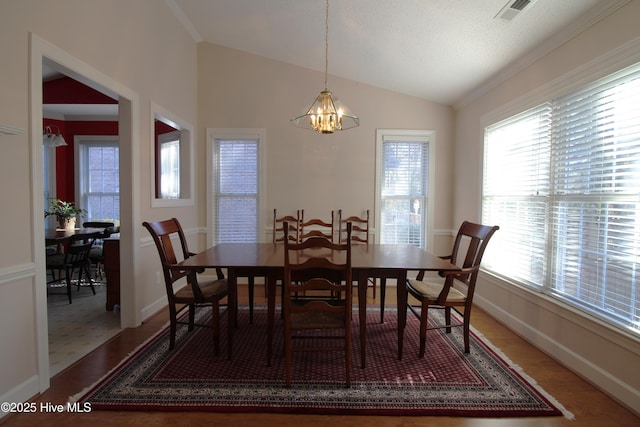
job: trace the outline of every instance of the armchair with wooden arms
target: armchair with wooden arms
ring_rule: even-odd
[[[446,329],[447,334],[451,332],[451,327],[463,327],[464,351],[469,354],[469,340],[470,318],[476,282],[482,258],[489,241],[499,227],[477,224],[465,221],[461,225],[455,239],[451,255],[441,257],[462,268],[458,271],[439,272],[439,276],[444,277],[444,284],[424,280],[424,271],[420,270],[415,280],[407,280],[407,289],[409,294],[419,301],[420,310],[408,303],[408,307],[420,320],[420,341],[419,358],[424,357],[425,351],[427,330],[434,329]],[[431,307],[444,309],[446,324],[428,328],[428,311]],[[451,313],[452,308],[462,317],[462,322],[452,322]]]
[[[346,387],[351,385],[351,334],[352,300],[351,238],[344,244],[333,243],[326,238],[317,236],[308,238],[300,243],[292,243],[285,238],[284,281],[284,320],[285,382],[287,387],[291,387],[293,366],[292,352],[345,351]],[[336,345],[326,344],[322,345],[316,344],[319,340],[330,341]],[[293,345],[294,340],[308,345]],[[351,231],[351,224],[347,224],[348,235]],[[342,345],[336,341],[343,341]]]
[[[174,268],[177,263],[194,255],[189,251],[183,230],[179,222],[175,217],[171,219],[157,222],[143,222],[143,226],[147,229],[152,236],[159,254],[163,270],[170,315],[170,338],[169,351],[175,347],[177,324],[187,324],[189,332],[196,326],[212,327],[213,333],[214,354],[219,355],[220,304],[221,300],[228,296],[228,284],[220,268],[216,269],[216,278],[199,282],[196,271],[181,271]],[[212,317],[210,325],[200,324],[195,324],[195,307],[212,305]],[[188,322],[178,321],[178,315],[183,309],[188,309]],[[174,292],[174,283],[186,277],[186,285]],[[180,252],[175,251],[172,241],[172,236],[177,237],[180,243]],[[228,318],[228,327],[232,327],[233,320]],[[236,303],[228,300],[228,304]],[[178,259],[179,255],[183,259]]]

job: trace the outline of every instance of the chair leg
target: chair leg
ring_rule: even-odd
[[[287,388],[291,388],[292,372],[292,344],[291,331],[289,325],[285,324],[284,331],[284,341],[285,363],[285,384]]]
[[[177,324],[177,320],[176,315],[175,306],[171,305],[170,310],[170,337],[169,350],[173,350],[175,346],[176,334]]]
[[[254,289],[255,279],[253,276],[249,276],[248,279],[248,288],[249,310],[249,323],[253,325],[253,319],[254,293]]]
[[[194,304],[190,304],[188,310],[188,331],[193,331],[194,327],[195,319],[195,306]]]
[[[381,309],[380,316],[380,323],[384,323],[384,311],[386,292],[386,278],[381,278],[380,281],[380,311]]]
[[[463,331],[464,345],[465,353],[470,353],[470,343],[469,339],[470,327],[470,312],[471,308],[469,307],[465,307],[465,309],[463,317]]]
[[[220,323],[219,304],[219,300],[215,299],[212,303],[212,321],[213,339],[214,355],[218,356],[220,352],[220,344],[219,339],[220,335],[219,330],[220,332]]]
[[[93,295],[96,295],[95,286],[94,288],[93,280],[91,274],[91,263],[87,264],[84,270],[85,270],[85,274],[89,284],[91,291],[92,289]]]
[[[423,358],[425,354],[426,346],[426,342],[428,319],[428,305],[423,301],[421,305],[420,324],[420,339],[419,358]]]
[[[446,329],[445,327],[445,332],[447,333],[451,333],[451,326],[450,328],[451,322],[451,307],[445,307],[444,312],[445,310],[445,325],[447,325]]]
[[[70,304],[72,303],[71,286],[71,279],[73,270],[68,268],[67,268],[65,272],[66,276],[67,292],[69,303]]]
[[[348,389],[351,385],[351,367],[352,363],[351,342],[351,328],[349,324],[345,331],[345,346],[346,358],[345,356],[346,362],[346,386]]]

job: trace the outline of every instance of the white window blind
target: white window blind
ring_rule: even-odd
[[[483,221],[488,224],[498,224],[501,228],[501,233],[496,233],[484,257],[484,264],[503,275],[530,285],[540,286],[546,260],[546,233],[547,207],[549,194],[550,116],[550,104],[544,104],[487,129],[485,145],[483,191]]]
[[[224,139],[216,138],[213,158],[214,184],[214,235],[215,243],[230,242],[258,242],[258,233],[259,159],[258,154],[258,140],[248,139]]]
[[[118,222],[120,218],[119,179],[119,147],[116,143],[112,144],[102,143],[81,143],[80,148],[80,169],[79,185],[80,191],[80,206],[88,211],[86,221],[110,220]]]
[[[640,67],[636,66],[596,82],[538,108],[546,111],[537,119],[532,119],[531,111],[490,127],[486,130],[483,196],[483,221],[500,224],[501,232],[487,251],[487,267],[496,272],[527,284],[540,287],[549,293],[620,325],[640,331],[640,290],[638,284],[640,271]],[[531,152],[520,165],[519,153]]]
[[[429,138],[397,135],[385,135],[382,140],[382,175],[380,179],[380,242],[387,244],[412,244],[419,247],[425,248],[426,228],[426,215],[428,203],[429,151]]]

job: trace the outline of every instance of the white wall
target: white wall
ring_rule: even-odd
[[[545,297],[511,285],[502,280],[484,275],[479,279],[476,301],[489,312],[525,338],[606,391],[640,414],[640,342],[637,337],[618,333],[605,324],[587,319],[580,313]],[[526,108],[539,97],[552,90],[562,90],[555,82],[569,74],[582,76],[598,58],[612,56],[619,49],[640,54],[640,27],[637,22],[640,12],[640,2],[633,1],[520,72],[512,78],[496,86],[457,111],[455,152],[456,178],[454,190],[454,224],[468,217],[480,218],[480,200],[481,164],[483,141],[483,119],[516,105]],[[609,65],[622,67],[630,58],[623,54],[619,63]]]
[[[146,247],[141,252],[141,243],[148,242],[140,220],[179,216],[187,229],[197,228],[197,208],[151,209],[150,106],[152,101],[192,123],[196,124],[196,45],[163,2],[154,0],[117,0],[90,2],[83,0],[0,0],[0,54],[2,58],[2,77],[0,81],[0,123],[25,130],[17,136],[0,136],[3,154],[0,158],[1,180],[0,197],[7,202],[0,215],[4,227],[0,249],[0,352],[0,401],[23,401],[48,387],[46,304],[44,277],[44,251],[42,203],[37,193],[42,187],[38,160],[41,156],[41,100],[34,96],[32,109],[30,69],[40,69],[39,58],[31,64],[30,49],[60,59],[107,87],[127,96],[120,112],[127,116],[120,129],[127,146],[121,147],[123,166],[121,187],[124,198],[121,209],[128,219],[123,225],[125,249],[123,293],[129,310],[125,323],[131,326],[141,322],[145,307],[153,306],[164,298],[164,287],[156,285],[154,270],[158,261]]]

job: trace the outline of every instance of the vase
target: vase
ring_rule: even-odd
[[[76,221],[76,217],[67,218],[59,217],[58,216],[59,227],[62,229],[74,229],[75,227]]]

